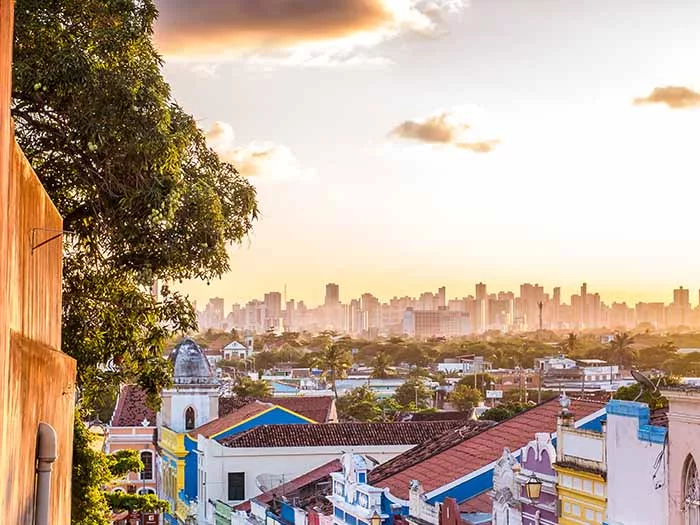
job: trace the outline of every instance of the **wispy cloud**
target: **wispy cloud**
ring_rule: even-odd
[[[224,122],[216,121],[205,133],[209,146],[219,155],[221,159],[234,165],[239,172],[244,176],[257,179],[279,181],[300,179],[306,176],[302,170],[298,161],[292,151],[286,146],[269,142],[251,142],[243,147],[235,144],[235,134],[232,126]]]
[[[461,11],[467,4],[467,0],[212,0],[205,2],[194,2],[190,0],[159,0],[160,15],[156,28],[156,41],[160,51],[167,57],[177,56],[195,60],[246,60],[253,56],[271,61],[282,52],[282,60],[289,60],[289,55],[300,60],[299,50],[309,55],[302,65],[314,65],[314,62],[332,66],[377,64],[386,65],[386,59],[365,54],[358,62],[342,54],[368,49],[401,34],[414,33],[425,35],[439,35],[444,25],[447,14]]]
[[[499,142],[499,139],[485,139],[477,137],[477,131],[469,120],[469,114],[460,108],[439,112],[426,118],[407,120],[398,125],[389,133],[389,137],[416,141],[431,144],[452,146],[477,153],[487,153],[492,151]]]
[[[634,105],[664,104],[673,109],[685,109],[689,108],[700,107],[700,93],[694,91],[689,88],[681,86],[667,86],[665,87],[658,87],[653,90],[651,94],[646,97],[638,98],[634,100]]]

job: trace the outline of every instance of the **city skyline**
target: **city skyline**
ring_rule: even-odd
[[[257,185],[261,214],[247,243],[231,250],[231,272],[208,289],[203,283],[187,283],[182,287],[200,302],[218,290],[233,297],[252,297],[287,284],[290,295],[322,301],[316,282],[338,280],[353,295],[370,289],[382,297],[444,284],[457,292],[462,282],[481,279],[499,288],[513,288],[520,279],[554,282],[572,290],[584,279],[609,296],[662,300],[680,281],[692,286],[697,275],[696,209],[700,91],[699,2],[635,3],[618,0],[579,2],[493,0],[384,0],[313,2],[303,11],[293,2],[190,2],[161,0],[155,39],[165,59],[164,73],[178,102],[192,112],[214,148]]]
[[[324,283],[320,280],[310,296],[315,298],[310,300],[307,296],[294,293],[290,286],[283,284],[279,288],[258,286],[261,292],[246,296],[225,294],[220,292],[212,293],[217,290],[216,286],[203,284],[200,294],[190,296],[200,309],[212,297],[223,297],[228,304],[243,304],[252,300],[263,300],[266,294],[273,292],[281,294],[283,303],[286,291],[287,300],[302,301],[308,308],[324,307],[326,293],[325,284],[338,284],[340,303],[347,304],[348,300],[355,299],[366,293],[370,293],[380,300],[385,302],[396,298],[411,297],[418,298],[421,293],[446,287],[448,299],[461,298],[475,295],[475,284],[486,283],[489,294],[504,292],[517,292],[522,284],[542,285],[550,296],[553,289],[560,288],[563,303],[567,301],[570,297],[578,292],[583,281],[567,286],[537,282],[533,280],[525,281],[502,287],[484,280],[477,280],[471,283],[464,282],[457,286],[450,286],[444,283],[436,283],[403,292],[381,294],[367,287],[355,287],[349,291],[342,281],[337,279],[333,282]],[[607,304],[618,303],[626,303],[631,306],[639,302],[655,303],[660,302],[667,304],[673,302],[675,289],[682,288],[690,291],[690,305],[695,306],[700,305],[700,285],[694,287],[683,284],[673,284],[659,293],[638,293],[628,292],[620,296],[608,293],[605,289],[592,283],[597,291]],[[180,284],[174,284],[176,289],[185,289]],[[383,288],[390,289],[392,284],[385,284]],[[407,290],[407,286],[400,286],[396,289]],[[589,281],[584,282],[591,286]]]

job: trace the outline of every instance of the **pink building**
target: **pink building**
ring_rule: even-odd
[[[112,490],[143,494],[157,494],[158,482],[158,470],[156,465],[157,455],[155,444],[156,420],[156,413],[145,406],[145,393],[135,385],[124,385],[121,390],[111,422],[106,443],[107,447],[107,452],[111,453],[120,450],[137,450],[145,467],[143,472],[137,473],[129,473],[126,478],[116,483]]]
[[[668,473],[668,503],[669,525],[691,525],[700,524],[700,481],[697,464],[700,460],[700,390],[688,387],[663,391],[663,395],[669,400],[668,425],[669,444]]]

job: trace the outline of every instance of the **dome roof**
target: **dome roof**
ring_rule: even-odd
[[[170,361],[173,363],[174,373],[174,384],[212,384],[216,383],[216,377],[204,353],[197,343],[191,339],[185,338],[175,346],[169,357]]]

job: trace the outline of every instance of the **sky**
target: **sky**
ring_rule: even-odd
[[[369,290],[382,299],[446,287],[448,298],[473,294],[474,282],[487,282],[490,292],[516,290],[522,281],[562,287],[565,297],[585,281],[608,300],[671,300],[673,287],[700,288],[698,228],[700,100],[700,3],[689,0],[647,1],[461,0],[157,0],[160,11],[155,37],[175,99],[198,120],[212,148],[252,180],[258,191],[262,217],[240,247],[231,247],[231,272],[215,282],[185,282],[181,288],[201,305],[216,295],[230,302],[245,302],[274,289],[313,305],[322,302],[325,282],[340,283],[343,302]]]

